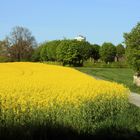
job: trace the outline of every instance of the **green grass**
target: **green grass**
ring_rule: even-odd
[[[88,67],[101,68],[129,68],[129,66],[126,61],[114,62],[109,63],[107,64],[104,62],[99,62],[93,63],[93,61],[88,60],[84,62],[84,67]]]
[[[121,140],[119,139],[126,140],[140,140],[140,108],[137,107],[133,105],[129,104],[128,108],[121,114],[117,115],[115,115],[113,120],[109,118],[104,121],[97,130],[93,133],[79,133],[75,128],[75,130],[68,126],[69,127],[65,127],[61,124],[55,124],[51,123],[51,122],[44,125],[39,124],[35,125],[31,123],[27,126],[22,125],[24,126],[6,127],[6,126],[1,128],[0,131],[0,139],[3,140],[13,140],[11,139],[18,140],[55,140],[59,139],[64,140],[104,140]]]
[[[140,95],[140,87],[137,87],[137,86],[133,84],[133,75],[134,73],[132,69],[126,68],[100,68],[84,67],[76,67],[76,69],[80,71],[88,74],[92,76],[100,78],[105,80],[114,81],[118,83],[124,84],[125,85],[133,92],[139,93]]]

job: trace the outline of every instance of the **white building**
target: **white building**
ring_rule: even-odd
[[[79,36],[74,38],[78,41],[86,41],[86,37],[85,37],[81,35],[79,35]]]

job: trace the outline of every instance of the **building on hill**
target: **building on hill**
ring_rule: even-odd
[[[78,36],[74,38],[78,41],[86,41],[86,37],[85,37],[81,35]]]

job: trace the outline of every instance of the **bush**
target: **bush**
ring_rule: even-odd
[[[100,47],[99,45],[95,44],[93,45],[91,45],[90,48],[90,57],[94,59],[94,61],[97,61],[100,57],[99,53]]]
[[[36,62],[41,61],[40,55],[42,47],[38,47],[34,49],[31,59],[31,61]]]
[[[125,49],[123,45],[122,44],[118,44],[116,47],[116,56],[118,61],[120,61],[120,59],[122,59],[124,57],[125,53]]]

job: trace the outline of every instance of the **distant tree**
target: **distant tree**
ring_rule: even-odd
[[[40,53],[40,60],[43,61],[48,61],[47,49],[46,44],[47,43],[44,43],[39,46],[41,48]]]
[[[74,41],[73,40],[73,45],[71,40],[63,40],[59,45],[57,49],[57,57],[58,61],[62,62],[64,66],[65,65],[67,64],[71,65],[76,62],[73,61],[77,61],[77,57],[78,53],[75,47],[76,45],[77,47],[76,42],[77,41]],[[75,46],[74,43],[74,42],[75,42]]]
[[[9,48],[10,57],[12,61],[26,61],[30,60],[31,57],[33,52],[33,48],[36,46],[36,42],[34,37],[32,35],[30,31],[26,28],[17,26],[18,27],[14,27],[9,37],[8,36]]]
[[[44,61],[57,61],[57,56],[56,52],[57,46],[62,42],[59,40],[55,40],[47,42],[46,42],[41,45],[42,47],[40,55],[41,53],[41,60]]]
[[[111,43],[105,43],[107,42],[103,43],[102,47],[100,49],[100,53],[101,61],[102,59],[105,63],[109,62],[113,62],[115,58],[116,54],[116,47]]]
[[[64,65],[68,65],[66,64],[70,65],[77,66],[82,66],[85,59],[86,61],[90,56],[90,45],[89,43],[84,41],[70,40],[63,40],[59,45],[57,49],[57,56],[59,62],[60,60],[63,64]]]
[[[136,74],[136,75],[140,77],[140,23],[139,23],[131,30],[132,31],[128,33],[124,33],[125,42],[126,46],[126,54],[127,60],[131,67],[135,70]]]
[[[42,61],[41,60],[41,56],[40,58],[41,49],[43,48],[40,47],[38,47],[34,49],[32,54],[31,61],[36,62]]]
[[[56,50],[58,46],[61,42],[60,40],[56,40],[48,42],[47,52],[48,58],[50,61],[56,61],[57,59],[57,57]]]
[[[123,57],[124,57],[125,51],[125,49],[123,45],[122,44],[118,44],[116,47],[116,54],[117,60],[118,60]]]
[[[94,59],[96,61],[100,58],[99,51],[100,50],[100,46],[96,44],[92,45],[90,45],[90,57]]]

